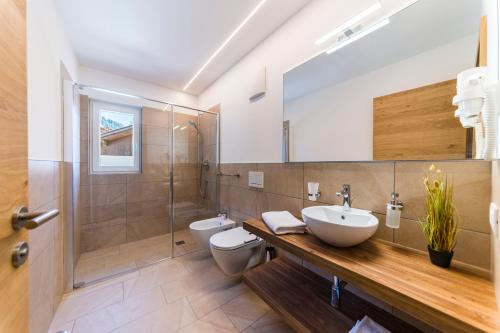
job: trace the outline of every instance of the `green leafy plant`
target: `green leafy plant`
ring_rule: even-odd
[[[456,240],[458,224],[458,218],[453,201],[453,185],[449,183],[447,175],[433,165],[431,165],[428,173],[424,178],[424,184],[426,195],[425,208],[426,206],[426,215],[425,219],[420,221],[421,226],[428,245],[432,250],[442,252],[452,252],[456,244]]]

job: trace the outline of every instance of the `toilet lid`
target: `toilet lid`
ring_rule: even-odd
[[[231,250],[239,248],[246,245],[254,242],[262,240],[255,235],[245,230],[241,227],[237,227],[230,230],[225,231],[215,234],[210,238],[210,242],[214,247],[225,250]]]

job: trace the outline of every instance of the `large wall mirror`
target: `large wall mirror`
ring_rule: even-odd
[[[452,105],[452,99],[456,92],[456,80],[457,74],[478,64],[482,0],[420,0],[393,14],[384,14],[384,1],[374,1],[369,13],[365,12],[363,19],[339,32],[324,45],[327,50],[284,74],[284,160],[292,162],[323,161],[412,160],[433,160],[464,159],[473,157],[473,134],[462,126],[454,114],[456,107]]]

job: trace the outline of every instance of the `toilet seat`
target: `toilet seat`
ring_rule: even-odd
[[[210,239],[210,243],[213,248],[224,251],[229,251],[236,250],[243,247],[249,247],[253,246],[258,245],[262,242],[262,239],[251,233],[245,230],[241,227],[237,227],[226,231],[220,232],[214,235]]]

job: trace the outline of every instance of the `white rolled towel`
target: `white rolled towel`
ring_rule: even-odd
[[[267,226],[276,234],[281,235],[281,234],[296,233],[304,233],[306,230],[306,224],[301,221],[293,216],[290,212],[286,211],[272,211],[263,213],[262,212],[262,217]]]

